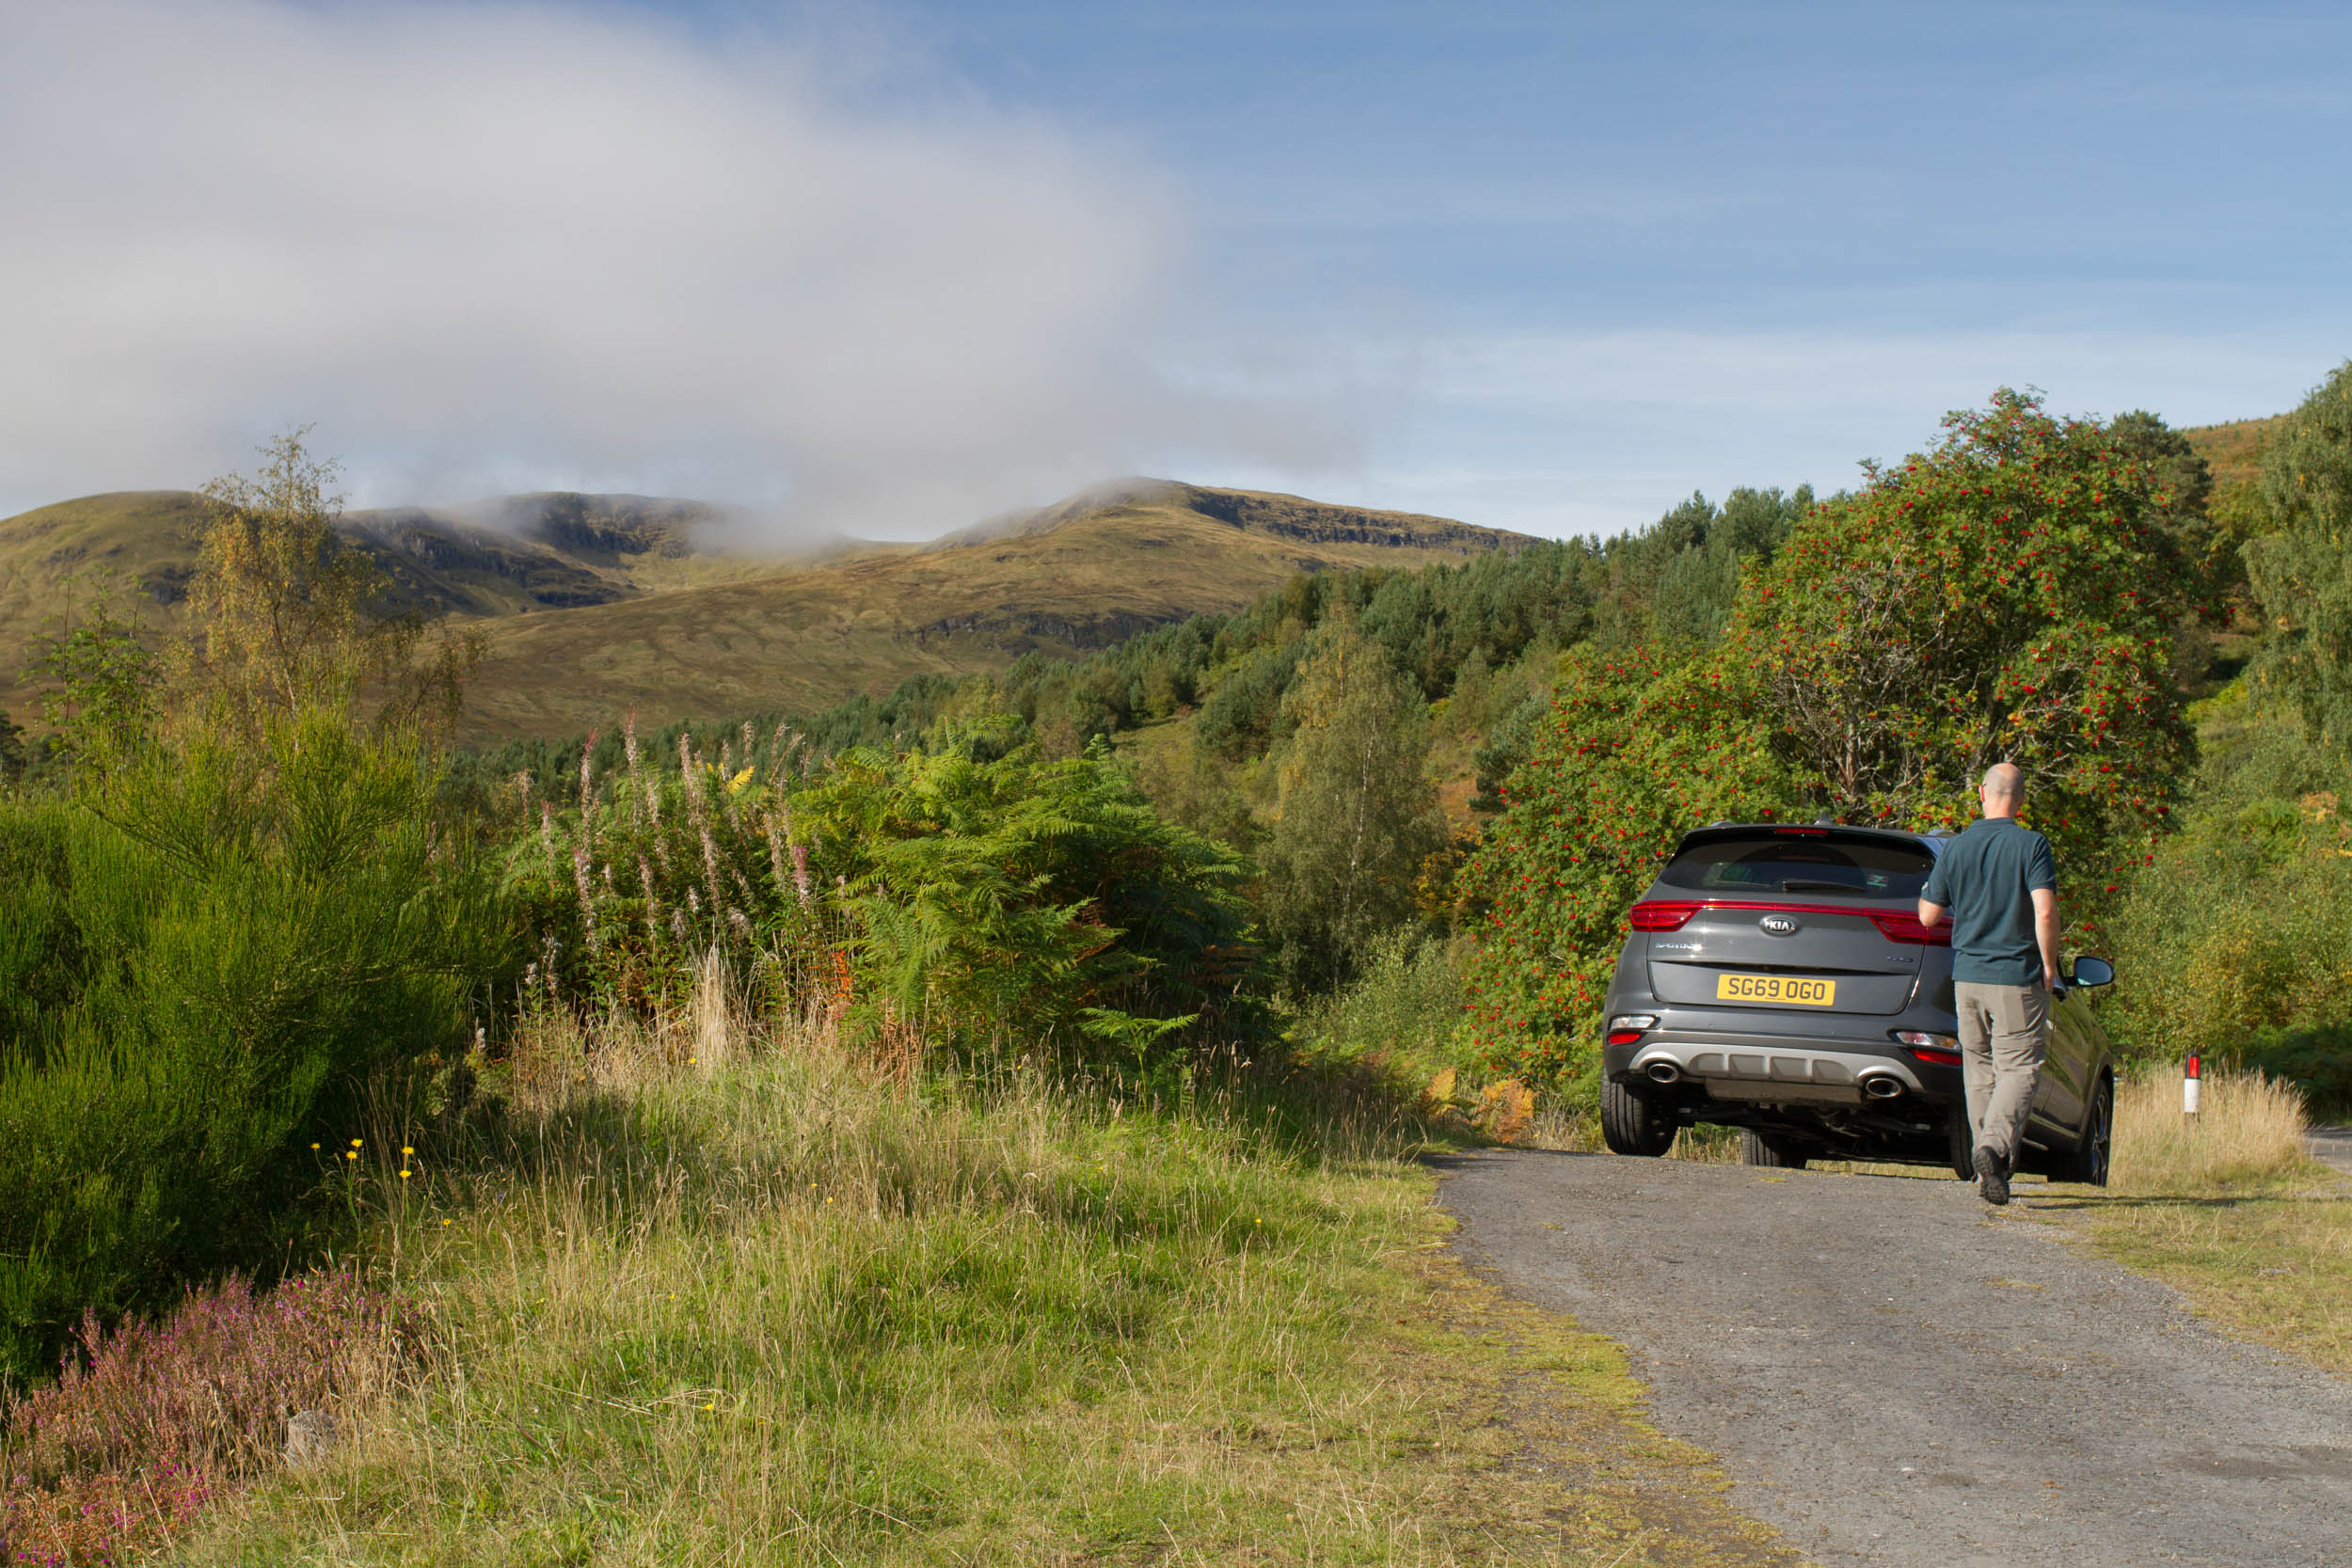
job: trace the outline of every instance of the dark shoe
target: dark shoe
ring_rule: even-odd
[[[2006,1206],[2010,1200],[2008,1163],[1987,1147],[1979,1147],[1974,1152],[1974,1167],[1979,1179],[1980,1195],[1985,1201],[1995,1206]]]

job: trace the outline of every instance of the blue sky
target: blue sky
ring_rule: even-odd
[[[2352,350],[2352,9],[2341,6],[1251,5],[909,7],[895,14],[983,91],[1130,139],[1175,170],[1195,200],[1205,272],[1242,315],[1390,329],[1421,365],[1369,447],[1361,478],[1393,503],[1492,515],[1549,532],[1653,514],[1694,485],[1849,482],[1853,461],[1929,438],[1938,414],[2009,382],[2041,385],[2060,407],[2109,413],[2144,404],[2183,423],[2279,411]]]
[[[454,500],[506,488],[596,487],[711,495],[769,509],[782,529],[920,536],[1121,471],[1262,485],[1556,534],[1637,527],[1694,489],[1851,483],[1856,461],[1925,444],[1943,411],[2029,384],[2068,413],[2150,407],[2183,424],[2281,411],[2351,353],[2352,7],[2288,6],[946,4],[930,1],[349,4],[346,0],[89,0],[14,12],[0,82],[0,290],[24,306],[0,321],[0,512],[89,489],[200,482],[292,421],[346,458],[355,501]]]

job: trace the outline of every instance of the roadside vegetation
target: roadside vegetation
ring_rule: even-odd
[[[2099,1236],[2282,1342],[2341,1357],[2342,1292],[2268,1286],[2340,1266],[2343,1219],[2294,1149],[2294,1118],[2344,1110],[2352,842],[2337,798],[2351,705],[2349,365],[2273,430],[2260,474],[2217,488],[2193,443],[2148,415],[2068,421],[2008,391],[1845,496],[1745,489],[1616,542],[1542,545],[1424,570],[1303,576],[1238,615],[1194,618],[1077,661],[1040,659],[805,716],[639,727],[469,755],[448,743],[478,643],[383,614],[383,586],[334,541],[332,475],[289,436],[257,479],[215,487],[183,637],[160,657],[101,614],[50,643],[43,780],[0,795],[0,1426],[8,1548],[39,1562],[108,1561],[168,1540],[198,1560],[887,1560],[1771,1561],[1780,1550],[1711,1500],[1704,1465],[1640,1426],[1637,1393],[1605,1346],[1501,1305],[1443,1263],[1423,1155],[1477,1140],[1575,1142],[1588,1128],[1601,989],[1629,898],[1679,831],[1711,817],[1814,816],[1918,826],[1964,820],[1973,773],[2007,751],[2030,762],[2029,817],[2060,846],[2074,949],[2112,955],[2124,979],[2101,1010],[2134,1070]],[[2188,1050],[2216,1061],[2204,1127],[2168,1143],[2160,1101]],[[1567,1430],[1529,1426],[1526,1386],[1560,1389]]]
[[[1641,1426],[1637,1390],[1607,1346],[1503,1306],[1440,1259],[1422,1152],[1524,1128],[1532,1095],[1434,1092],[1285,1031],[1304,1003],[1277,963],[1327,964],[1395,910],[1336,832],[1290,838],[1296,887],[1292,948],[1267,946],[1245,861],[1155,808],[1106,748],[1057,752],[988,705],[944,713],[918,746],[818,748],[792,729],[671,735],[654,755],[625,722],[612,769],[450,788],[446,726],[473,650],[371,611],[375,584],[331,539],[332,475],[289,436],[256,481],[217,486],[187,637],[154,660],[126,633],[87,626],[53,650],[59,786],[0,800],[12,892],[5,907],[7,1174],[0,1264],[10,1338],[0,1349],[0,1536],[12,1561],[87,1564],[142,1553],[361,1560],[1064,1560],[1072,1553],[1201,1560],[1778,1561],[1763,1535],[1723,1511],[1703,1464]],[[1332,759],[1385,736],[1341,669],[1292,705]],[[1528,1388],[1557,1387],[1574,1431],[1524,1427]]]
[[[2053,1206],[2085,1221],[2095,1244],[2116,1259],[2155,1275],[2181,1289],[2199,1311],[2222,1325],[2336,1371],[2352,1376],[2352,1180],[2313,1162],[2306,1151],[2304,1098],[2291,1084],[2250,1069],[2207,1073],[2195,1119],[2183,1116],[2180,1079],[2172,1072],[2145,1071],[2126,1081],[2117,1102],[2113,1187],[2106,1193],[2058,1188]]]

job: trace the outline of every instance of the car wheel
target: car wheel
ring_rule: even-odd
[[[2049,1174],[2053,1180],[2105,1187],[2108,1180],[2112,1136],[2114,1090],[2112,1079],[2103,1075],[2093,1095],[2075,1148],[2051,1159]]]
[[[1950,1167],[1960,1180],[1973,1182],[1978,1180],[1974,1165],[1974,1141],[1964,1104],[1956,1102],[1951,1108],[1948,1120],[1949,1156]]]
[[[1802,1169],[1806,1167],[1812,1150],[1806,1146],[1780,1136],[1764,1134],[1753,1130],[1745,1130],[1742,1136],[1741,1162],[1744,1165],[1773,1168]]]
[[[1672,1147],[1678,1130],[1676,1120],[1620,1083],[1612,1080],[1603,1082],[1601,1092],[1601,1122],[1604,1140],[1610,1151],[1622,1155],[1655,1157],[1662,1155]]]

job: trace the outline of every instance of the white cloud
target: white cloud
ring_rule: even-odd
[[[1127,469],[1158,450],[1195,449],[1248,463],[1313,459],[1347,437],[1284,403],[1179,387],[1150,368],[1186,309],[1183,205],[1148,166],[916,84],[887,115],[870,79],[850,107],[817,54],[777,45],[716,46],[610,14],[515,8],[302,8],[259,0],[0,1],[0,513],[96,489],[188,485],[248,462],[256,440],[294,421],[317,421],[316,445],[346,457],[357,500],[434,500],[523,487],[632,488],[765,502],[812,527],[924,532]]]

